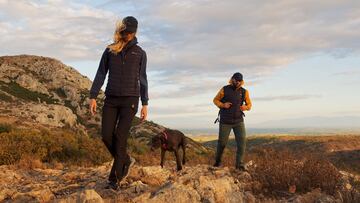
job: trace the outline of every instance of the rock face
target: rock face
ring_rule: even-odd
[[[65,127],[77,129],[86,134],[97,133],[100,123],[100,113],[93,117],[89,116],[88,107],[89,100],[88,98],[89,90],[92,83],[90,79],[82,75],[72,67],[66,65],[55,59],[46,57],[27,55],[20,55],[18,56],[6,56],[0,57],[0,108],[1,116],[12,117],[18,120],[18,126],[23,126],[41,125],[51,127]],[[101,107],[103,102],[104,92],[99,93],[98,106]]]
[[[209,202],[213,203],[218,202],[238,203],[245,202],[253,203],[258,202],[347,202],[356,198],[360,199],[360,192],[347,189],[346,186],[349,182],[348,178],[360,178],[348,174],[344,174],[344,186],[341,190],[345,190],[349,191],[333,196],[327,195],[316,189],[308,193],[302,195],[294,194],[290,197],[279,199],[271,199],[253,195],[249,187],[252,183],[252,177],[248,172],[240,173],[228,168],[215,168],[207,165],[185,166],[183,170],[179,172],[173,171],[174,167],[164,168],[156,166],[140,166],[136,164],[132,168],[128,177],[123,183],[120,190],[116,191],[109,189],[105,189],[107,182],[107,177],[111,167],[110,162],[98,167],[86,168],[77,167],[57,169],[19,169],[14,166],[0,166],[0,202],[112,202],[154,202],[158,203],[165,202]]]

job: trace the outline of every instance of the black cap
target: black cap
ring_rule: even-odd
[[[136,18],[132,16],[129,16],[125,17],[122,21],[125,26],[125,27],[124,31],[126,32],[133,33],[137,31],[138,22]]]
[[[237,81],[242,81],[243,79],[243,75],[241,73],[237,72],[233,74],[232,78],[236,80]]]

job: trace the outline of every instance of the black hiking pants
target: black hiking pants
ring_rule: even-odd
[[[137,112],[139,101],[139,97],[129,96],[111,96],[109,95],[105,97],[104,104],[102,111],[102,139],[107,148],[113,157],[114,161],[112,167],[109,177],[109,181],[115,182],[121,180],[124,174],[124,167],[130,163],[130,157],[127,153],[127,140],[132,121],[135,116]]]

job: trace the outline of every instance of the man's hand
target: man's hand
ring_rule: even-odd
[[[240,106],[240,110],[242,111],[246,111],[247,110],[247,106],[243,105],[244,106]]]
[[[232,103],[228,102],[225,102],[227,103],[224,103],[223,108],[227,109],[231,107]]]
[[[141,116],[140,114],[141,118],[140,116],[141,120],[142,121],[146,120],[148,112],[147,107],[147,105],[143,105],[141,109],[141,114],[140,112]]]
[[[232,104],[233,103],[227,102],[225,102],[223,108],[226,109],[230,108]]]
[[[90,105],[89,106],[91,114],[94,116],[96,112],[96,105],[97,107],[96,100],[94,99],[90,99]]]

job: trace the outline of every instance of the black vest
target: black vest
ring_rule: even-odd
[[[140,96],[140,86],[139,82],[141,62],[143,53],[143,50],[134,42],[130,44],[129,42],[130,46],[124,48],[120,53],[116,54],[109,52],[108,57],[109,73],[108,80],[108,84],[105,92],[110,95],[121,96]]]
[[[223,87],[224,92],[224,96],[221,101],[221,102],[225,103],[228,102],[232,103],[231,107],[227,109],[223,108],[220,109],[220,123],[223,124],[234,124],[239,122],[243,122],[243,117],[244,115],[240,108],[244,103],[246,90],[244,88],[234,89],[233,85],[228,85]]]

